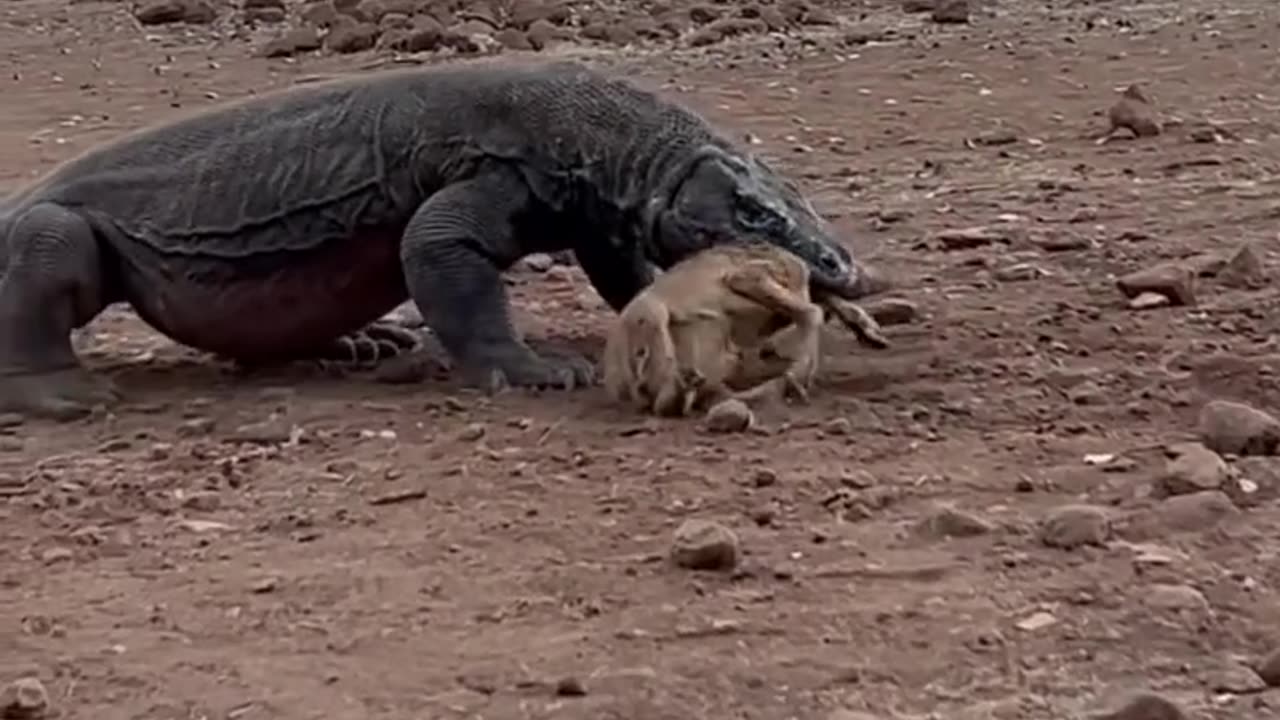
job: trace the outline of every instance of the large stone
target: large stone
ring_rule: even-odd
[[[1249,455],[1275,455],[1280,444],[1280,421],[1270,414],[1242,403],[1224,400],[1213,400],[1203,406],[1199,415],[1197,431],[1204,445],[1213,451],[1224,454]]]
[[[1176,455],[1168,461],[1164,474],[1160,480],[1161,489],[1168,495],[1183,495],[1202,491],[1223,489],[1230,478],[1232,472],[1226,462],[1216,453],[1199,443],[1181,443],[1170,448]]]
[[[675,532],[671,553],[672,560],[679,567],[694,570],[734,570],[740,558],[740,547],[738,538],[733,531],[721,524],[705,520],[691,519],[685,521]]]

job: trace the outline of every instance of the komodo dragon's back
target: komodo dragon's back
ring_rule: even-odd
[[[401,70],[286,89],[130,134],[73,159],[12,200],[19,208],[34,201],[53,201],[110,221],[114,229],[161,252],[234,258],[255,253],[312,247],[330,238],[348,238],[361,224],[384,225],[405,221],[426,196],[467,170],[467,162],[478,156],[509,155],[567,175],[583,162],[596,161],[608,142],[629,142],[639,128],[687,124],[697,138],[709,132],[700,119],[641,90],[573,63],[553,63],[532,67],[474,66]]]

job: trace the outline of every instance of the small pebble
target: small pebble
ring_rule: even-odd
[[[562,697],[581,697],[587,694],[585,687],[581,681],[575,677],[566,677],[557,682],[555,690],[556,695]]]
[[[1187,714],[1176,704],[1162,696],[1152,693],[1141,693],[1134,696],[1116,710],[1094,716],[1094,720],[1188,720]]]
[[[1256,672],[1269,687],[1280,687],[1280,648],[1277,648],[1259,662],[1256,668]]]
[[[742,401],[732,398],[718,403],[709,409],[705,421],[705,425],[708,430],[715,433],[739,433],[750,429],[754,424],[755,418],[749,407]]]
[[[771,469],[765,468],[761,468],[755,471],[752,479],[753,485],[757,488],[764,488],[772,486],[776,484],[778,480],[778,476],[776,472]]]
[[[1086,545],[1104,545],[1110,535],[1110,518],[1105,509],[1099,507],[1086,505],[1065,505],[1052,510],[1042,523],[1040,534],[1041,542],[1046,546],[1069,550]]]
[[[38,679],[29,677],[16,680],[0,691],[0,717],[9,720],[35,720],[46,716],[50,709],[50,700],[47,690]]]
[[[465,442],[473,442],[479,440],[485,436],[486,432],[486,428],[484,424],[480,423],[471,423],[458,434],[458,440]]]
[[[1155,584],[1144,589],[1142,595],[1144,601],[1148,607],[1157,610],[1178,612],[1185,611],[1208,612],[1210,608],[1208,601],[1200,591],[1187,585],[1171,584]]]
[[[898,325],[911,323],[917,319],[919,315],[918,305],[904,299],[888,298],[864,302],[863,308],[879,325],[886,326]]]
[[[958,537],[973,537],[989,533],[994,529],[990,523],[974,514],[949,506],[943,506],[937,508],[923,519],[919,525],[920,531],[928,535],[939,538]]]
[[[277,588],[279,583],[278,578],[272,577],[265,577],[254,582],[250,588],[252,593],[257,594],[265,594],[273,592]]]

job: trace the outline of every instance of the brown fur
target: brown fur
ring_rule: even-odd
[[[803,398],[817,370],[822,308],[810,299],[808,267],[791,253],[763,243],[712,247],[670,268],[625,307],[608,337],[603,362],[604,383],[611,398],[660,415],[683,415],[732,396],[750,403],[789,391]],[[826,297],[822,301],[867,344],[885,346],[874,321],[865,312],[848,302]]]

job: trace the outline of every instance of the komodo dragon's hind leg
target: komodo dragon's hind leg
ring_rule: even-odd
[[[71,331],[88,323],[106,307],[101,261],[95,234],[83,218],[69,210],[51,203],[33,206],[13,222],[7,238],[8,266],[0,284],[0,410],[63,420],[73,419],[89,413],[95,405],[112,403],[119,395],[106,379],[93,376],[79,363],[70,341]]]
[[[314,359],[331,362],[354,368],[367,368],[414,350],[424,345],[420,334],[391,321],[380,320],[372,323],[361,330],[341,336],[316,352]]]
[[[515,171],[500,169],[448,187],[432,195],[416,212],[405,230],[401,248],[402,266],[411,297],[467,382],[474,385],[571,388],[594,381],[594,364],[579,355],[561,352],[555,357],[539,354],[517,337],[500,271],[528,252],[517,227],[517,220],[535,200]]]

